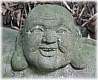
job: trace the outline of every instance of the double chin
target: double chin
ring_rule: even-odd
[[[32,66],[35,65],[40,71],[44,71],[48,72],[56,70],[59,68],[64,66],[68,64],[69,62],[68,60],[67,62],[67,58],[66,60],[67,56],[64,56],[65,54],[61,52],[59,51],[61,50],[58,50],[53,52],[49,51],[51,52],[49,54],[45,54],[45,52],[43,53],[42,51],[41,54],[39,50],[37,50],[37,51],[33,53],[32,51],[31,55],[33,56],[30,56],[30,62],[28,61]],[[49,56],[51,57],[48,57]],[[35,59],[35,57],[36,57],[36,58]]]
[[[39,47],[36,51],[35,49],[33,53],[33,51],[26,51],[25,55],[27,59],[31,66],[32,65],[33,66],[34,65],[41,71],[53,71],[68,64],[69,62],[69,60],[67,60],[67,55],[66,56],[67,53],[66,49],[63,45],[59,44],[58,46],[57,44],[54,46],[52,45],[51,49],[50,46],[41,45],[40,48]],[[62,53],[65,52],[66,54]]]

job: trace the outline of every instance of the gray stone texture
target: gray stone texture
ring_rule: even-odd
[[[34,8],[28,15],[27,19],[26,20],[24,28],[19,32],[11,29],[5,28],[3,28],[3,35],[2,39],[3,43],[2,56],[2,76],[5,78],[95,78],[96,76],[96,41],[92,39],[82,38],[79,29],[74,25],[72,16],[71,15],[65,8],[55,5],[42,5],[44,6],[39,6]],[[50,43],[54,48],[54,44],[56,46],[58,46],[58,53],[56,54],[53,53],[55,52],[50,52],[50,54],[47,54],[46,51],[40,52],[36,51],[38,47],[37,46],[40,42],[42,45],[41,40],[43,40],[45,45],[47,42],[49,46]],[[63,34],[59,28],[60,26],[62,29],[62,25],[66,30],[67,32]],[[44,30],[45,29],[46,29],[43,33],[42,31],[42,26],[45,26]],[[40,26],[41,32],[39,35],[39,31],[38,26]],[[54,34],[56,34],[57,35],[55,39]],[[63,42],[63,44],[60,40],[60,38]],[[42,37],[44,34],[45,38]],[[58,28],[60,30],[55,30]],[[59,42],[57,42],[57,40],[58,38]],[[32,33],[29,31],[33,31]],[[33,52],[32,54],[29,52]],[[34,29],[36,28],[37,30]],[[51,56],[49,57],[46,56]]]

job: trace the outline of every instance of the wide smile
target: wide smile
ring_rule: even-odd
[[[44,48],[40,47],[39,50],[41,54],[42,55],[46,57],[50,57],[54,56],[57,50],[57,48]]]

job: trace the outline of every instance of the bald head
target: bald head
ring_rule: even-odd
[[[28,14],[28,18],[27,16],[25,27],[27,28],[28,27],[32,27],[32,25],[41,24],[41,25],[50,26],[48,25],[52,26],[55,26],[62,25],[62,24],[66,25],[70,27],[74,25],[72,25],[73,23],[73,19],[71,14],[68,10],[63,7],[56,5],[41,5],[36,7]]]

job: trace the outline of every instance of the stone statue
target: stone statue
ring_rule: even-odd
[[[18,31],[9,30],[7,29],[3,29],[3,54],[3,77],[10,77],[17,78],[15,77],[29,78],[33,78],[58,77],[60,78],[61,76],[64,77],[94,77],[96,76],[95,51],[96,53],[95,44],[96,46],[95,40],[85,39],[87,38],[82,38],[81,34],[78,28],[74,24],[73,19],[70,12],[68,11],[64,8],[60,6],[56,5],[52,5],[46,4],[48,5],[41,5],[36,7],[32,10],[29,13],[27,18],[26,19],[23,29],[18,33]],[[11,45],[6,46],[6,43],[13,44],[10,46]],[[9,34],[10,37],[8,37],[8,32]],[[9,40],[5,40],[8,38],[9,38]],[[14,40],[15,38],[16,36],[16,40]],[[8,53],[8,55],[6,54],[4,53]],[[15,45],[15,49],[14,47]]]

